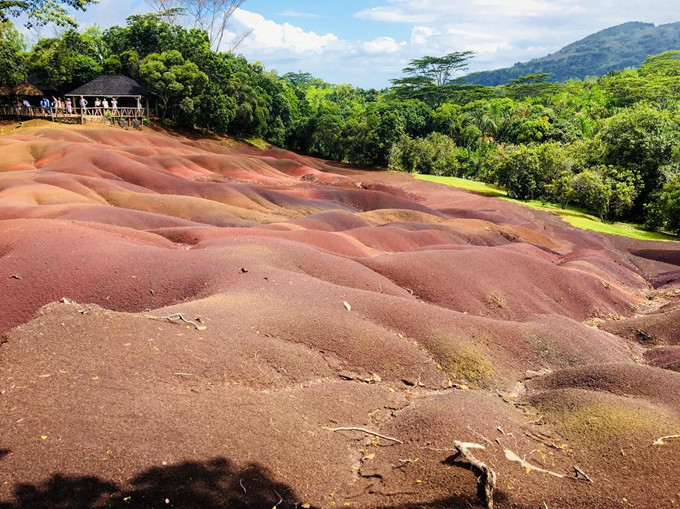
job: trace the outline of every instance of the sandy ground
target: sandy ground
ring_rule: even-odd
[[[680,248],[673,244],[622,239],[574,229],[551,214],[398,174],[361,170],[273,149],[263,151],[230,141],[143,130],[139,132],[32,122],[0,125],[0,311],[0,508],[37,507],[482,507],[477,494],[478,472],[456,454],[454,441],[479,443],[473,454],[497,473],[494,507],[677,507],[680,503],[680,439],[656,440],[680,433]],[[576,467],[593,481],[575,477]]]

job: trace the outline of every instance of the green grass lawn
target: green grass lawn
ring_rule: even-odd
[[[239,140],[251,145],[255,147],[263,150],[267,149],[271,147],[264,139],[257,137],[253,136],[251,137],[245,137],[239,138]]]
[[[602,222],[595,216],[580,208],[570,207],[563,209],[558,205],[541,202],[537,200],[523,201],[509,198],[506,192],[494,185],[455,177],[444,177],[428,175],[414,175],[417,179],[444,184],[511,201],[536,209],[551,212],[560,216],[570,224],[581,229],[590,230],[644,240],[671,241],[680,241],[677,236],[656,232],[647,231],[640,225],[630,223],[614,222]]]

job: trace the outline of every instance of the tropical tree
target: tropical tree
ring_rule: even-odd
[[[593,211],[599,216],[603,222],[606,217],[610,206],[611,190],[603,178],[601,174],[594,170],[588,169],[578,174],[573,178],[572,183],[573,193],[576,201],[581,205]]]
[[[556,89],[555,85],[549,82],[551,74],[539,72],[533,74],[521,76],[512,80],[506,85],[506,89],[509,96],[515,99],[520,100],[543,98]]]
[[[159,54],[155,53],[148,56],[142,61],[139,71],[139,76],[146,88],[158,97],[161,105],[162,118],[166,117],[171,108],[176,107],[184,114],[189,114],[193,112],[195,104],[203,86],[207,85],[208,79],[206,74],[200,71],[197,65],[189,61],[185,61],[179,51],[174,50],[165,52]]]
[[[474,51],[464,51],[460,52],[453,52],[441,57],[425,56],[421,58],[413,59],[408,66],[403,69],[403,73],[408,76],[391,81],[395,85],[415,86],[417,87],[427,84],[441,86],[449,84],[453,76],[458,72],[467,70],[469,65],[469,61],[474,55]]]
[[[550,195],[550,184],[561,175],[571,170],[572,162],[567,150],[555,143],[548,144],[524,146],[526,145],[509,146],[500,150],[494,155],[493,168],[493,177],[497,184],[507,190],[509,196],[523,200],[541,198]]]
[[[76,22],[68,13],[68,8],[84,11],[90,3],[94,3],[98,0],[0,0],[0,22],[5,22],[10,19],[25,15],[27,20],[25,26],[29,28],[36,26],[42,26],[51,23],[60,26],[77,26]]]
[[[678,172],[666,183],[662,189],[659,199],[660,206],[665,222],[665,227],[670,231],[680,235],[680,172]]]
[[[12,86],[21,80],[25,74],[25,60],[22,53],[25,49],[25,43],[23,37],[11,22],[0,23],[0,84]]]
[[[621,166],[641,175],[641,189],[636,204],[638,214],[641,214],[643,204],[647,202],[652,194],[659,189],[663,182],[661,168],[672,162],[673,149],[680,139],[680,125],[667,113],[648,106],[637,105],[614,116],[606,122],[598,137],[602,144],[602,159],[605,164]]]
[[[101,38],[97,29],[89,29],[82,33],[70,28],[60,38],[42,39],[32,48],[28,61],[30,71],[38,74],[45,85],[52,86],[60,90],[71,89],[93,79],[102,73],[102,66],[107,56],[106,49],[101,43]]]

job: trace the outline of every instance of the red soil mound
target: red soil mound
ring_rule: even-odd
[[[465,248],[421,251],[405,254],[378,256],[365,261],[367,266],[391,279],[400,286],[409,288],[422,299],[440,306],[477,315],[488,315],[508,319],[523,319],[533,314],[557,313],[581,320],[594,316],[605,316],[631,313],[631,298],[613,288],[602,284],[602,279],[557,265],[555,261],[537,249],[525,244],[522,250],[498,248]],[[513,278],[505,277],[512,272]]]
[[[633,341],[637,341],[643,344],[652,346],[657,345],[680,345],[680,308],[673,308],[668,310],[662,310],[658,312],[621,321],[611,321],[602,325],[601,328],[619,336]]]
[[[643,397],[650,401],[665,405],[680,413],[680,374],[657,368],[635,365],[613,365],[579,367],[566,369],[530,382],[529,387],[534,390],[552,390],[572,388],[586,389],[592,391],[602,391],[623,396],[634,397]]]
[[[649,350],[645,353],[645,359],[647,363],[653,366],[680,372],[680,346],[672,346],[670,347],[665,347]]]
[[[618,507],[623,499],[638,507],[658,505],[658,492],[680,504],[670,479],[680,466],[676,441],[651,449],[652,439],[677,433],[680,389],[675,348],[645,351],[646,343],[676,344],[678,315],[672,304],[654,314],[629,319],[657,302],[672,302],[670,285],[652,295],[651,287],[677,270],[677,246],[620,240],[572,228],[553,215],[393,173],[358,170],[277,149],[262,151],[231,142],[80,127],[37,130],[0,138],[0,277],[5,279],[0,291],[0,412],[7,420],[0,428],[1,507],[77,506],[106,507],[301,507],[455,507],[475,505],[477,476],[451,450],[456,439],[486,446],[473,452],[499,474],[496,507]],[[569,480],[574,463],[594,477],[594,485]],[[539,468],[523,468],[513,453]],[[591,325],[615,316],[600,331]]]

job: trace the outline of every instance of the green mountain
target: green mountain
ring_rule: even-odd
[[[648,56],[672,50],[680,50],[680,22],[656,26],[650,23],[630,22],[603,30],[571,44],[552,54],[507,68],[470,74],[464,80],[469,83],[493,86],[504,84],[520,76],[543,72],[551,74],[551,80],[561,82],[574,78],[582,79],[588,76],[602,76],[612,71],[640,65]]]

